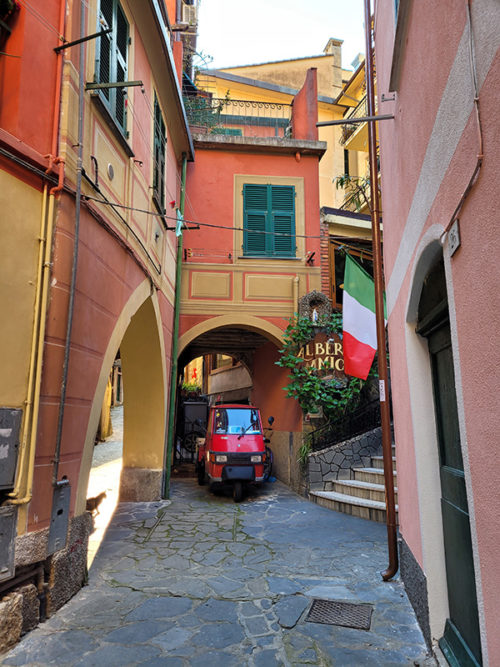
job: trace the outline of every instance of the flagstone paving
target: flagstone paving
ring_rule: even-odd
[[[24,638],[17,647],[3,657],[3,665],[104,665],[193,666],[202,665],[262,667],[280,665],[435,665],[427,655],[424,641],[400,581],[382,583],[379,572],[387,567],[386,532],[385,526],[324,509],[299,497],[278,482],[252,492],[238,505],[227,495],[211,495],[206,487],[198,487],[193,479],[173,481],[170,501],[119,505],[89,574],[89,583],[64,608]],[[309,622],[304,620],[313,598],[373,603],[374,609],[369,631]]]

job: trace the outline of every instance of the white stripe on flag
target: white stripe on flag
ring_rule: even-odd
[[[374,312],[362,305],[354,298],[349,293],[344,290],[343,295],[343,330],[349,333],[360,342],[368,345],[377,350],[376,320]]]

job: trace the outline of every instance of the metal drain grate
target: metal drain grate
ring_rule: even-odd
[[[370,630],[371,618],[373,607],[371,604],[362,604],[330,600],[314,599],[308,614],[305,620],[311,622],[334,625],[366,630]]]

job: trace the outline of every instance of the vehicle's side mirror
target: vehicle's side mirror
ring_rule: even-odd
[[[274,422],[274,418],[275,417],[271,416],[268,418],[268,422],[271,427]]]

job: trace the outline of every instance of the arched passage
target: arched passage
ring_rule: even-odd
[[[159,305],[156,293],[152,293],[149,280],[144,280],[131,295],[117,320],[104,356],[92,404],[80,469],[76,499],[75,515],[85,511],[86,495],[94,445],[94,440],[110,370],[119,348],[120,349],[125,390],[123,468],[120,486],[120,500],[146,501],[160,498],[164,445],[166,405],[166,366]]]
[[[295,485],[297,451],[301,444],[302,430],[302,413],[296,401],[287,397],[283,388],[287,383],[288,370],[276,366],[282,344],[282,328],[262,318],[244,314],[240,315],[235,314],[209,318],[186,331],[181,338],[179,348],[180,352],[179,365],[180,369],[195,357],[219,354],[227,355],[238,361],[250,374],[251,382],[245,397],[234,394],[229,382],[220,383],[222,373],[238,377],[238,368],[233,366],[217,375],[218,386],[224,386],[220,399],[224,402],[236,395],[239,403],[245,398],[252,404],[259,408],[264,422],[272,415],[275,418],[271,446],[274,456],[276,477],[291,485]],[[209,397],[213,401],[217,400],[220,392],[216,391]]]

